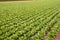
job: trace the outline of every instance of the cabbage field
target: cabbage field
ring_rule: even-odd
[[[19,1],[15,2],[0,2],[0,40],[54,40],[55,37],[60,28],[60,24],[59,26],[60,22],[60,1],[58,0],[51,0],[53,1],[49,0],[43,0],[39,1],[24,1],[26,2],[21,1],[17,2]]]

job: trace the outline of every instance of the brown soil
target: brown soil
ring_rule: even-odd
[[[55,38],[55,40],[60,40],[60,30],[59,30]]]

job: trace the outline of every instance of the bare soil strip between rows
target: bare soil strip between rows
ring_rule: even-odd
[[[54,39],[55,40],[60,40],[60,29],[57,33],[57,34]]]

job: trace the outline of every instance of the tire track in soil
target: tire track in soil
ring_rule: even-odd
[[[54,39],[55,40],[60,40],[60,29]]]

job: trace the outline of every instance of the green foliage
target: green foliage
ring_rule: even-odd
[[[43,40],[41,39],[49,40],[53,40],[56,35],[57,31],[60,29],[60,25],[58,24],[60,24],[59,19],[60,21],[60,9],[58,0],[57,2],[53,0],[52,2],[49,0],[47,1],[43,1],[35,2],[37,1],[31,2],[16,2],[8,3],[10,2],[6,3],[3,3],[5,2],[0,3],[0,40]]]

